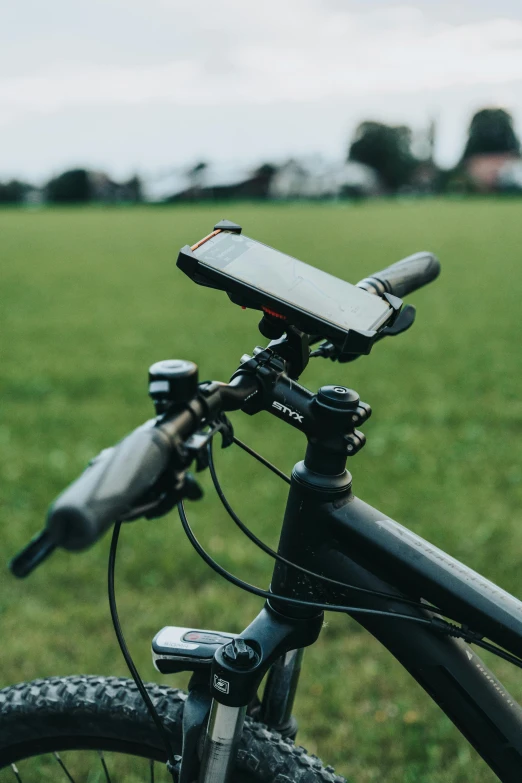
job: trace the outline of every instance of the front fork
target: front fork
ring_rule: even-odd
[[[303,647],[289,651],[276,660],[269,671],[262,701],[259,717],[261,721],[284,736],[294,739],[297,731],[297,724],[292,714],[294,702],[299,680],[304,652]]]
[[[199,779],[199,783],[223,783],[227,780],[237,754],[237,748],[241,735],[245,716],[247,712],[247,706],[235,707],[222,704],[215,697],[212,701],[204,741]],[[258,717],[271,728],[286,736],[296,739],[297,723],[292,715],[292,711],[300,673],[304,649],[289,650],[278,658],[270,669]]]
[[[242,731],[247,706],[235,707],[224,705],[213,698],[205,735],[199,778],[199,783],[224,783],[229,780],[229,774],[232,770],[236,755],[237,748]]]
[[[322,626],[322,613],[306,618],[284,617],[268,603],[241,636],[169,626],[158,633],[152,643],[154,665],[163,674],[193,670],[183,716],[183,737],[182,754],[172,772],[178,783],[228,783],[235,761],[248,705],[255,703],[259,686],[266,673],[270,671],[258,716],[272,728],[288,736],[295,736],[296,725],[291,716],[292,707],[299,676],[303,648],[315,642]]]
[[[227,783],[229,773],[233,766],[247,708],[254,699],[263,676],[271,669],[259,716],[268,722],[269,727],[282,730],[291,728],[291,712],[299,675],[303,648],[315,642],[321,630],[323,617],[322,612],[311,618],[289,618],[279,613],[268,602],[260,613],[241,635],[215,652],[211,670],[210,687],[212,702],[204,743],[198,783]]]
[[[213,698],[207,725],[203,749],[199,780],[200,783],[216,783],[228,780],[228,775],[233,765],[248,706],[234,707],[225,705]],[[285,736],[295,739],[297,724],[292,715],[292,711],[299,678],[304,649],[300,648],[286,652],[273,664],[269,672],[264,692],[259,716],[262,722]]]

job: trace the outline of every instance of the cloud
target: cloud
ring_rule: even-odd
[[[177,24],[176,35],[180,35],[179,25],[187,32],[181,57],[164,57],[162,62],[143,65],[118,65],[75,61],[42,63],[37,72],[22,77],[0,78],[0,118],[5,123],[34,112],[54,112],[69,107],[163,104],[182,106],[215,106],[310,102],[327,98],[345,101],[378,94],[401,95],[485,85],[510,85],[522,72],[522,21],[504,18],[483,19],[463,24],[433,20],[419,8],[403,5],[380,7],[366,5],[363,10],[333,3],[326,12],[322,0],[266,0],[257,5],[238,0],[224,0],[220,3],[187,4],[178,0],[151,0],[150,5],[166,24]]]

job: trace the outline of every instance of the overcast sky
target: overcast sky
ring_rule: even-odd
[[[518,130],[522,134],[522,0],[417,0],[401,3],[387,0],[91,0],[19,0],[1,3],[0,21],[0,180],[17,174],[37,181],[70,165],[88,165],[122,177],[133,172],[157,172],[201,159],[246,162],[281,160],[290,155],[318,153],[334,159],[345,155],[350,134],[361,119],[377,119],[421,128],[435,117],[438,129],[436,153],[440,164],[453,164],[460,154],[471,113],[485,105],[501,105],[513,112]]]

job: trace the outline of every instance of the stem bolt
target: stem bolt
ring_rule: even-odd
[[[317,402],[326,407],[336,409],[342,411],[349,411],[353,410],[355,412],[360,402],[359,395],[353,390],[343,386],[335,386],[329,385],[320,388],[317,395]]]

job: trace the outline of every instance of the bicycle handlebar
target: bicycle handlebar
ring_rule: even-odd
[[[133,508],[159,480],[168,466],[172,450],[170,439],[165,431],[152,420],[133,431],[115,446],[104,450],[92,460],[82,474],[63,491],[49,508],[45,527],[10,563],[11,573],[20,578],[25,577],[59,546],[68,550],[83,550],[97,541],[114,522],[130,517]]]
[[[185,452],[183,443],[207,422],[213,420],[221,411],[238,409],[257,389],[257,380],[240,375],[229,384],[214,383],[201,385],[199,394],[171,416],[150,420],[136,429],[114,446],[103,451],[93,459],[81,475],[62,492],[49,508],[45,529],[22,550],[10,563],[11,572],[18,577],[26,576],[58,546],[68,550],[82,550],[96,542],[114,522],[133,519],[155,509],[158,505],[157,489],[161,481],[167,476],[170,490],[179,491],[179,500],[183,497],[185,471],[194,457]]]
[[[413,292],[437,278],[440,272],[440,263],[437,257],[433,254],[425,251],[421,251],[405,258],[382,270],[373,274],[357,283],[357,286],[376,294],[390,293],[402,299],[406,295]]]
[[[151,421],[136,429],[115,446],[101,452],[86,469],[51,505],[47,518],[47,528],[52,538],[64,548],[70,550],[84,549],[93,543],[116,521],[121,520],[131,513],[134,506],[159,479],[167,468],[171,453],[171,442],[167,435]]]
[[[26,576],[58,546],[70,550],[82,550],[97,541],[114,522],[134,519],[143,515],[154,516],[154,510],[159,508],[159,515],[170,509],[161,504],[161,497],[182,499],[187,483],[186,471],[195,455],[186,449],[188,439],[202,427],[213,423],[224,411],[239,410],[260,388],[260,382],[254,377],[241,373],[235,375],[229,385],[216,382],[200,384],[197,395],[176,409],[175,413],[149,421],[132,432],[115,446],[101,452],[78,478],[63,491],[50,507],[45,529],[28,544],[10,563],[11,572],[19,577]],[[439,260],[431,253],[422,252],[413,255],[359,282],[358,286],[377,294],[389,293],[401,297],[430,282],[438,276],[440,269]],[[164,489],[165,479],[171,483],[168,491]]]

